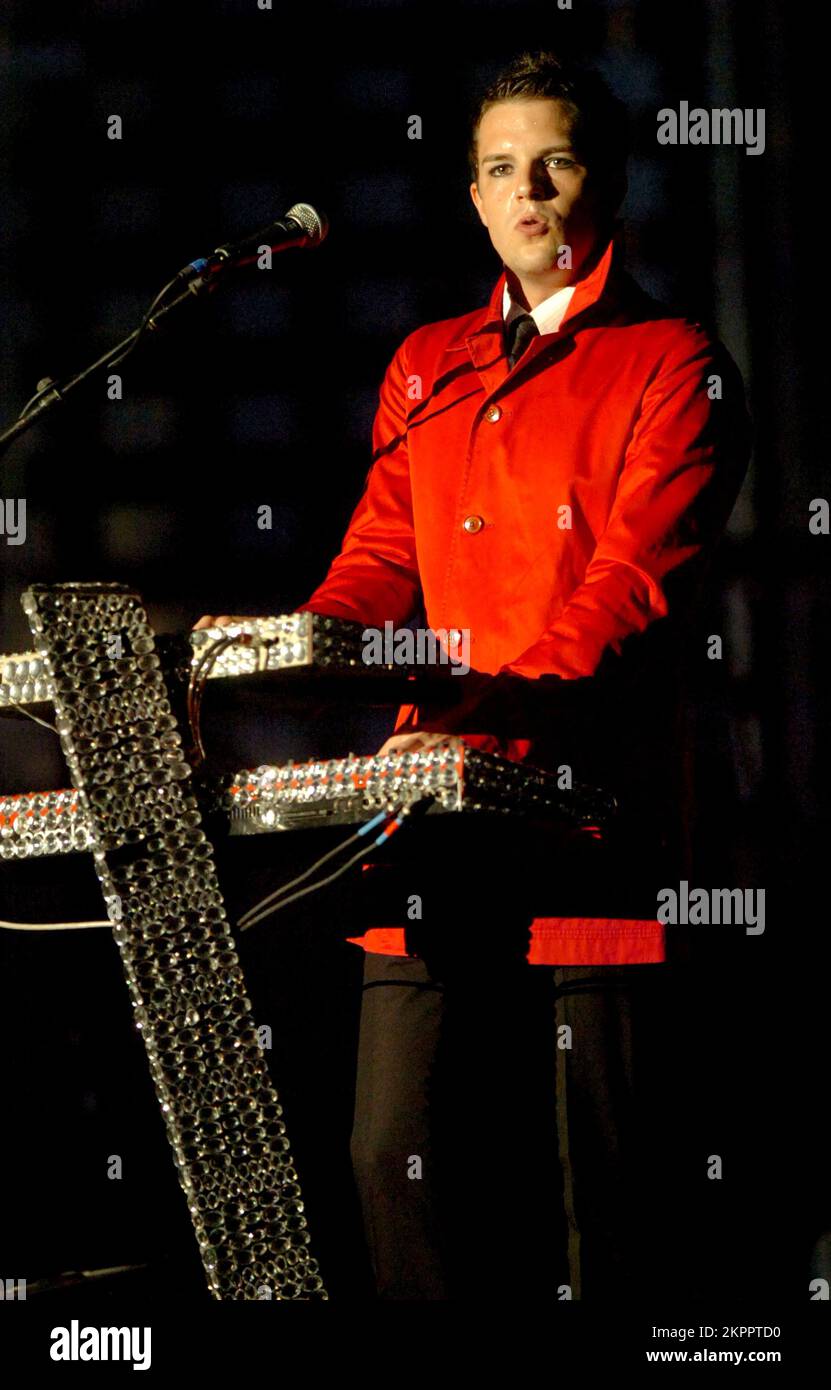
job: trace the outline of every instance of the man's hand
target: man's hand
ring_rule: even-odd
[[[425,751],[441,743],[449,741],[453,736],[447,733],[420,731],[415,731],[408,733],[393,735],[387,739],[378,751],[376,757],[392,752]]]
[[[207,629],[213,627],[220,627],[239,624],[256,622],[260,619],[254,616],[226,615],[217,616],[205,615],[194,625],[193,630]]]
[[[563,685],[576,687],[580,682],[563,683],[558,676],[532,680],[502,671],[493,676],[473,671],[464,678],[464,694],[456,705],[430,718],[424,711],[419,712],[420,729],[392,735],[379,750],[379,754],[408,751],[423,751],[454,737],[461,738],[467,746],[486,753],[494,753],[516,760],[527,758],[535,736],[549,731],[558,696],[562,694]]]

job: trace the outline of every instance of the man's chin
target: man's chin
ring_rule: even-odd
[[[519,279],[524,278],[543,276],[560,270],[556,253],[544,255],[512,255],[510,259],[503,257],[503,265]]]

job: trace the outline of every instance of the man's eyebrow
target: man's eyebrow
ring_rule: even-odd
[[[546,155],[558,153],[565,153],[574,154],[571,144],[565,146],[551,147],[541,151],[539,157],[545,157]],[[481,161],[483,164],[500,160],[507,160],[513,156],[509,153],[485,155]]]

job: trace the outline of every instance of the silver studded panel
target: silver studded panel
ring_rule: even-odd
[[[430,813],[493,813],[531,818],[554,827],[593,828],[601,832],[615,814],[615,799],[601,790],[578,783],[561,790],[556,775],[466,747],[459,738],[430,749],[271,766],[242,770],[216,789],[215,804],[229,818],[231,835],[360,822],[382,809],[391,810],[428,798]]]
[[[154,638],[139,597],[124,586],[109,584],[34,585],[22,598],[39,654],[48,664],[61,743],[72,775],[126,977],[211,1294],[218,1300],[288,1299],[313,1300],[327,1297],[309,1242],[303,1204],[278,1100],[257,1041],[249,1002],[197,804],[189,789],[190,772],[154,650]]]
[[[305,611],[242,621],[234,626],[202,629],[187,634],[192,653],[191,664],[195,665],[217,639],[240,634],[253,639],[253,646],[233,645],[219,652],[206,673],[208,679],[233,677],[261,671],[283,671],[296,668],[334,668],[341,671],[358,667],[366,671],[362,658],[362,625]],[[0,708],[50,701],[53,695],[52,681],[48,663],[38,651],[0,655]]]
[[[551,826],[593,827],[602,832],[615,814],[615,799],[600,790],[580,784],[561,790],[556,775],[467,748],[459,739],[429,750],[262,766],[205,785],[199,797],[203,808],[227,818],[230,835],[246,835],[319,826],[358,824],[382,809],[394,810],[429,797],[429,814],[484,811],[532,818]],[[61,791],[0,796],[0,858],[25,858],[83,850],[91,845],[90,830],[76,791]]]
[[[94,850],[94,841],[86,816],[79,804],[77,789],[70,788],[66,790],[0,795],[0,859],[18,859]]]

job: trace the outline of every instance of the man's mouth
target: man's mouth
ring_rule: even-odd
[[[541,234],[548,230],[548,224],[542,219],[534,215],[526,215],[517,221],[515,225],[515,229],[530,235]]]

